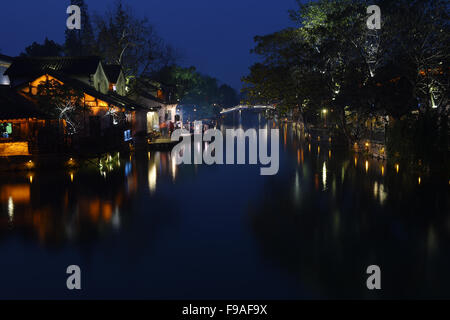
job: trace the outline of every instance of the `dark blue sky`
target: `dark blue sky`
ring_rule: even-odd
[[[213,76],[237,89],[241,87],[240,78],[247,73],[248,68],[257,58],[249,53],[253,45],[253,36],[270,33],[291,25],[287,11],[296,7],[295,0],[187,0],[123,0],[131,6],[136,14],[148,17],[163,38],[181,51],[185,57],[181,65],[194,65],[202,72]],[[65,23],[67,16],[65,12],[70,1],[52,0],[33,1],[29,0],[17,0],[2,3],[0,15],[0,53],[11,55],[17,55],[28,45],[35,41],[42,42],[46,36],[61,43],[64,38]],[[115,0],[86,0],[90,12],[95,11],[100,13],[112,4]]]

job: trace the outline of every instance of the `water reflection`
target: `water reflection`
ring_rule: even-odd
[[[165,176],[169,170],[174,183],[177,177],[177,165],[168,153],[148,152],[148,160],[140,155],[132,155],[122,158],[118,155],[109,155],[102,159],[93,159],[81,169],[71,169],[51,174],[47,172],[24,172],[12,174],[3,173],[0,185],[0,202],[3,214],[0,215],[0,234],[22,234],[28,236],[34,236],[42,244],[60,245],[68,241],[74,241],[85,238],[94,239],[108,234],[108,229],[118,231],[128,217],[124,216],[139,190],[143,190],[142,177],[142,164],[145,163],[148,169],[148,179],[146,185],[151,194],[156,193],[158,173]]]
[[[149,161],[149,166],[148,181],[150,192],[153,193],[156,189],[157,178],[156,161],[151,161],[150,163]]]
[[[9,222],[11,223],[13,221],[14,213],[14,204],[13,199],[14,198],[10,197],[8,199],[8,212]]]
[[[317,153],[309,156],[300,162],[299,156],[302,152],[293,140],[291,153],[297,167],[302,166],[314,175],[299,175],[297,169],[292,180],[294,195],[282,192],[289,169],[265,187],[264,194],[271,194],[270,198],[255,202],[249,211],[253,228],[266,257],[291,274],[303,286],[322,297],[348,298],[377,296],[367,292],[358,277],[363,277],[365,268],[372,263],[382,265],[386,273],[385,285],[382,297],[449,297],[447,286],[450,282],[446,267],[450,267],[450,259],[446,253],[450,249],[449,206],[449,198],[444,179],[434,179],[434,183],[425,185],[421,178],[409,172],[401,172],[398,164],[391,165],[390,170],[385,171],[386,162],[359,156],[352,156],[338,147],[333,148],[333,159],[320,154],[320,141],[316,144]],[[311,151],[311,144],[305,144],[305,150]],[[446,227],[436,228],[437,224]],[[348,166],[352,161],[355,166]]]
[[[61,266],[67,262],[63,257],[79,250],[90,257],[91,272],[98,282],[95,297],[101,298],[109,294],[110,278],[102,275],[104,271],[117,265],[115,276],[121,282],[116,297],[124,297],[133,292],[137,297],[206,298],[295,298],[304,297],[373,298],[364,287],[365,268],[371,264],[381,264],[383,272],[383,297],[450,297],[449,282],[450,218],[449,214],[448,177],[443,181],[409,172],[406,168],[348,153],[324,138],[321,142],[304,142],[301,130],[283,124],[281,137],[280,172],[277,176],[261,177],[258,170],[249,166],[177,166],[169,152],[145,152],[128,155],[112,155],[101,161],[93,160],[90,166],[61,172],[28,172],[0,175],[0,247],[3,259],[11,263],[8,271],[18,277],[24,275],[14,270],[26,264],[39,262],[37,273],[49,268],[57,261]],[[14,241],[21,242],[20,259],[12,252],[16,249]],[[16,284],[11,283],[0,295],[5,297]],[[48,284],[42,280],[39,290],[47,290]],[[182,288],[192,288],[184,296]]]

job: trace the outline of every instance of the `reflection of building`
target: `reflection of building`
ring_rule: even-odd
[[[88,233],[92,236],[101,234],[108,230],[120,228],[123,217],[121,213],[123,208],[127,206],[127,195],[124,188],[120,183],[110,184],[102,178],[98,179],[91,175],[84,180],[79,180],[77,176],[70,178],[65,174],[61,175],[56,174],[52,183],[45,183],[45,191],[43,191],[38,177],[28,174],[17,174],[7,183],[0,183],[0,208],[5,209],[7,214],[0,216],[0,233],[6,230],[12,230],[17,233],[26,233],[29,239],[30,234],[37,238],[42,243],[55,243],[60,244],[73,239],[81,238]],[[92,194],[85,184],[94,185],[99,189],[108,189],[108,193]],[[118,175],[116,170],[114,179],[121,181],[122,176]]]

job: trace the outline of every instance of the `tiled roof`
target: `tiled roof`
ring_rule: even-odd
[[[159,88],[150,83],[150,81],[142,80],[137,78],[136,80],[135,78],[135,84],[133,88],[133,94],[140,96],[143,98],[154,101],[160,103],[164,103],[164,101],[156,97],[152,94],[151,95],[150,91],[155,91]]]
[[[94,88],[79,80],[68,77],[65,75],[55,72],[49,72],[48,74],[63,82],[64,84],[74,88],[80,90],[93,97],[113,105],[119,107],[123,107],[129,110],[136,110],[140,109],[144,110],[148,110],[150,109],[126,97],[121,96],[115,93],[104,94],[98,91]],[[156,110],[154,107],[150,110]]]
[[[164,101],[156,97],[149,93],[144,91],[140,91],[138,95],[146,99],[154,101],[160,103],[164,103]]]
[[[13,60],[13,58],[12,57],[0,54],[0,61],[7,62],[12,62]]]
[[[90,75],[95,73],[101,60],[100,57],[92,56],[87,57],[41,57],[37,58],[21,57],[14,58],[11,66],[5,73],[6,75],[14,77],[27,76],[46,73],[53,71],[59,72],[68,75]]]
[[[49,117],[47,117],[37,109],[36,105],[18,93],[13,89],[9,86],[0,86],[0,120],[10,120],[19,119],[36,118],[45,119]]]

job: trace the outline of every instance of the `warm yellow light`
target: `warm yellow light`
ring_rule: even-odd
[[[329,158],[331,158],[331,150],[329,150]]]
[[[34,162],[31,160],[30,160],[25,164],[28,169],[30,169],[34,168]]]
[[[382,176],[384,176],[384,166],[382,166],[381,169]]]
[[[328,111],[327,109],[323,109],[322,111],[325,115]]]
[[[368,172],[369,166],[369,162],[367,161],[366,160],[365,165],[366,172]]]
[[[70,173],[70,179],[72,183],[74,180],[74,174],[72,173]]]
[[[66,163],[70,166],[76,165],[75,164],[75,162],[73,158],[70,158],[68,162]]]
[[[30,175],[29,178],[30,184],[34,183],[33,182],[33,175]]]
[[[173,157],[172,160],[172,176],[174,182],[176,179],[177,170],[176,157]]]
[[[395,166],[397,174],[399,171],[399,164],[397,164]]]
[[[311,151],[311,145],[310,143],[308,147],[309,151],[310,153]]]
[[[369,147],[370,144],[367,142],[365,144],[366,147]]]
[[[154,162],[149,168],[148,177],[148,181],[150,192],[152,193],[156,190],[157,176],[156,164]]]
[[[355,168],[357,165],[357,157],[355,157],[354,160]]]
[[[418,179],[418,183],[420,186],[421,182],[421,177],[419,177]]]

